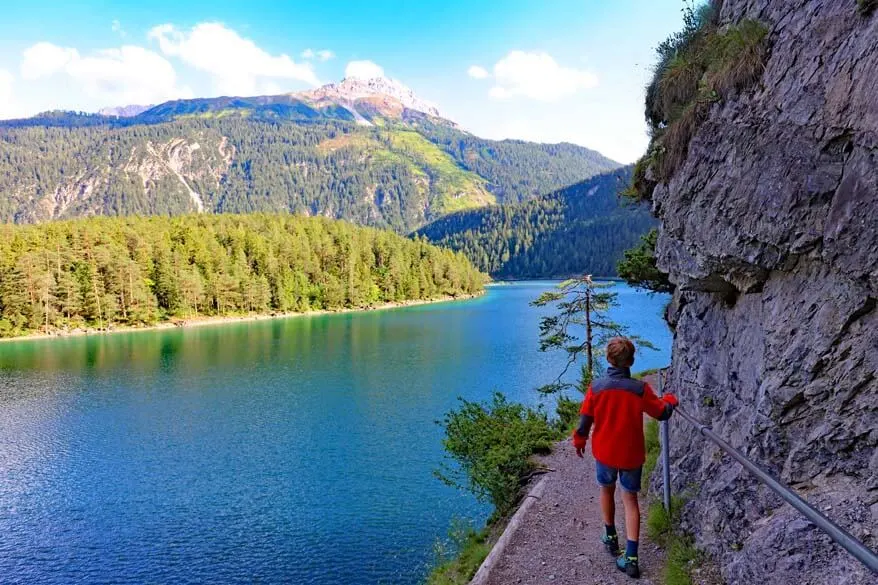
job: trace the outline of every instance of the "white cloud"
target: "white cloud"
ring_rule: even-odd
[[[93,55],[82,56],[77,49],[60,47],[46,42],[40,42],[23,51],[21,70],[23,79],[34,80],[62,74],[70,79],[90,97],[110,105],[155,103],[177,98],[191,96],[191,91],[178,87],[176,72],[171,64],[159,54],[141,47],[129,45],[97,51]]]
[[[258,84],[256,88],[256,95],[278,95],[284,93],[284,89],[281,85],[274,81],[263,81]]]
[[[468,67],[467,74],[474,79],[484,79],[490,76],[489,72],[483,67],[476,65]]]
[[[72,48],[63,48],[48,42],[39,42],[28,48],[23,53],[23,59],[21,65],[21,74],[24,79],[33,80],[52,75],[63,70],[68,64],[80,58],[77,50]]]
[[[171,24],[158,25],[149,31],[149,37],[158,41],[159,47],[165,55],[177,57],[194,68],[212,74],[216,89],[221,93],[235,95],[251,95],[257,92],[260,82],[271,80],[301,81],[316,87],[320,83],[309,63],[297,63],[286,54],[273,56],[248,39],[242,37],[235,31],[220,23],[209,22],[199,24],[188,31],[181,31]]]
[[[155,52],[136,46],[123,46],[117,49],[101,50],[96,56],[77,59],[68,64],[67,71],[73,78],[83,81],[87,93],[96,96],[106,95],[112,103],[129,104],[155,103],[182,96],[188,92],[176,88],[177,79],[175,70],[170,63]]]
[[[347,64],[345,71],[345,77],[349,78],[372,79],[370,78],[384,77],[384,70],[378,65],[371,61],[365,60],[359,61],[352,61]]]
[[[125,38],[127,36],[127,32],[123,29],[121,24],[119,20],[114,19],[111,24],[111,29],[113,32],[118,34],[121,38]]]
[[[488,94],[495,99],[507,99],[518,96],[524,97],[540,101],[551,102],[574,94],[581,90],[598,86],[598,77],[591,72],[559,65],[552,56],[544,52],[527,52],[515,50],[508,54],[494,65],[493,72],[495,84]],[[471,76],[473,67],[469,69]]]
[[[498,86],[493,86],[489,91],[489,96],[493,98],[502,100],[510,98],[512,95],[510,91],[505,88]]]
[[[310,48],[306,48],[301,54],[302,59],[307,60],[311,60],[317,58],[320,62],[325,62],[334,58],[335,56],[334,52],[330,50],[326,49],[316,51]]]
[[[6,70],[0,69],[0,119],[3,119],[14,116],[13,97],[13,85],[14,79],[11,73]]]

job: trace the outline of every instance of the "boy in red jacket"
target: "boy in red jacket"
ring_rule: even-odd
[[[642,467],[645,460],[645,449],[643,429],[643,412],[658,420],[668,420],[679,401],[670,393],[659,399],[648,383],[630,378],[630,368],[634,362],[635,347],[628,338],[616,337],[609,341],[606,350],[607,359],[610,364],[606,376],[593,381],[587,392],[580,411],[580,422],[572,437],[578,457],[583,456],[589,432],[593,426],[592,449],[596,466],[605,531],[601,539],[609,552],[617,558],[617,568],[633,578],[639,578],[638,549],[640,518],[638,494],[641,488]],[[622,498],[624,505],[627,542],[625,552],[621,557],[615,523],[615,488],[617,476],[622,487]]]

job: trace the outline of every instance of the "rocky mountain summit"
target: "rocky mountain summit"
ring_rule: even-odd
[[[811,0],[724,0],[719,17],[723,27],[749,18],[768,26],[770,53],[756,86],[713,106],[688,146],[688,155],[667,183],[656,186],[652,203],[662,223],[657,249],[658,263],[678,286],[668,313],[675,332],[671,385],[687,409],[782,480],[873,550],[878,546],[878,233],[878,17],[866,2]],[[683,513],[684,527],[719,559],[728,583],[764,582],[804,585],[860,585],[876,582],[864,567],[679,418],[671,422],[674,489],[690,497]]]
[[[316,89],[277,95],[253,96],[228,96],[182,100],[174,100],[158,105],[129,105],[103,108],[96,114],[113,118],[122,118],[134,123],[164,121],[172,117],[219,112],[237,111],[245,115],[275,119],[307,120],[319,117],[329,120],[355,121],[368,127],[376,117],[409,122],[426,118],[435,123],[456,128],[457,124],[444,117],[436,105],[419,97],[414,91],[397,80],[384,77],[366,78],[348,77],[337,83],[330,83]]]
[[[100,109],[97,113],[103,116],[130,117],[136,116],[152,108],[154,105],[124,105],[126,106],[107,107]]]
[[[339,83],[331,83],[314,90],[296,93],[292,95],[320,105],[331,104],[341,105],[359,117],[358,121],[367,121],[361,115],[360,109],[363,105],[376,107],[382,114],[398,118],[405,108],[437,118],[444,118],[434,104],[420,98],[409,88],[398,81],[383,77],[365,79],[350,77],[344,79]]]

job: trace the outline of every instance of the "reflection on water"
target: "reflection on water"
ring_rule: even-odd
[[[564,357],[537,352],[538,312],[527,304],[548,286],[547,282],[494,287],[481,299],[388,311],[237,323],[227,325],[0,344],[0,574],[4,583],[146,583],[418,583],[430,561],[433,542],[444,534],[453,514],[484,518],[486,507],[438,482],[431,473],[441,463],[441,430],[435,423],[461,396],[479,400],[500,389],[517,400],[535,401],[533,389],[556,374]],[[620,286],[625,321],[665,350],[642,358],[638,365],[646,369],[667,362],[668,334],[658,316],[665,299],[638,294]]]

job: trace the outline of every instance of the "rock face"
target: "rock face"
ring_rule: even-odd
[[[663,223],[657,251],[659,265],[679,287],[667,314],[675,332],[671,387],[690,411],[874,550],[878,545],[878,151],[878,15],[859,15],[856,0],[726,0],[721,13],[724,24],[752,17],[770,26],[771,53],[760,86],[714,107],[690,145],[688,158],[668,184],[657,187],[653,207]],[[715,554],[729,583],[763,582],[830,585],[877,583],[873,575],[679,418],[671,424],[674,489],[690,493],[682,520],[701,546]]]
[[[98,113],[105,116],[130,117],[137,116],[137,115],[146,111],[153,107],[153,105],[125,105],[127,106],[110,107],[106,107],[99,110]]]
[[[409,88],[397,80],[380,77],[365,79],[349,77],[336,84],[327,84],[317,89],[299,93],[294,95],[320,105],[327,103],[343,106],[355,116],[358,122],[369,124],[366,114],[372,109],[391,118],[402,118],[405,110],[410,110],[436,118],[441,118],[452,126],[457,125],[444,119],[436,106],[418,96]]]
[[[202,131],[202,144],[190,138],[178,137],[159,142],[146,141],[131,147],[124,164],[89,165],[84,160],[76,173],[59,182],[52,191],[34,194],[32,185],[25,184],[21,189],[21,198],[29,197],[31,203],[22,214],[22,219],[36,222],[80,216],[100,215],[105,213],[106,200],[114,196],[120,186],[138,186],[133,192],[142,192],[144,201],[141,213],[161,213],[165,209],[151,207],[164,201],[168,207],[178,213],[206,211],[206,203],[201,194],[205,191],[216,194],[233,160],[235,150],[226,137]]]

